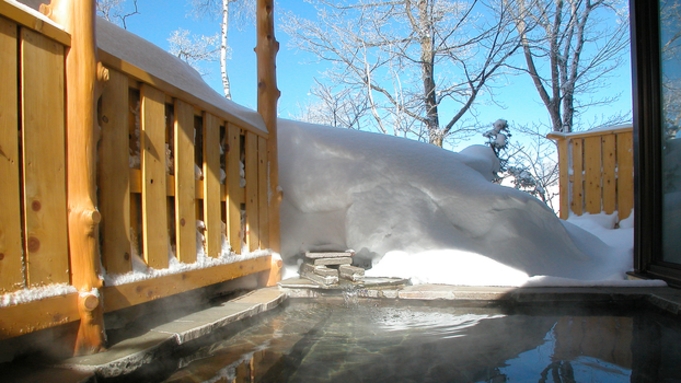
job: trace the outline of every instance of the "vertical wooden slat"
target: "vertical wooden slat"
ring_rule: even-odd
[[[616,160],[616,140],[615,134],[609,134],[601,138],[602,150],[602,208],[605,213],[612,214],[616,208],[616,180],[615,176]]]
[[[260,136],[258,139],[258,215],[260,247],[267,250],[270,246],[269,241],[269,225],[268,202],[268,187],[267,178],[268,174],[267,147],[267,140]]]
[[[600,137],[589,137],[584,139],[584,156],[585,162],[584,166],[585,172],[585,192],[586,212],[593,214],[601,213],[601,141]]]
[[[584,199],[583,170],[583,139],[573,139],[570,141],[572,145],[572,160],[573,178],[571,198],[571,211],[580,217],[583,213]]]
[[[22,268],[21,212],[19,168],[20,164],[19,153],[17,59],[17,24],[4,18],[0,17],[0,69],[0,114],[0,241],[0,293],[17,290],[23,286],[24,280]]]
[[[141,148],[142,192],[142,216],[143,250],[145,259],[150,267],[160,269],[168,267],[167,199],[166,194],[165,153],[165,95],[160,91],[146,84],[141,86],[141,132],[140,136]]]
[[[204,113],[203,120],[203,149],[204,157],[203,170],[204,178],[203,183],[204,191],[203,196],[204,220],[206,227],[206,251],[208,256],[213,257],[218,257],[221,252],[221,233],[222,227],[221,223],[220,172],[220,122],[216,117],[209,113]]]
[[[64,283],[69,281],[69,273],[65,171],[64,60],[64,47],[53,41],[23,27],[21,31],[22,69],[22,106],[24,189],[25,240],[28,286],[34,286],[52,283]]]
[[[243,199],[243,190],[240,186],[240,155],[241,151],[240,142],[240,128],[230,123],[227,128],[228,142],[227,164],[226,199],[227,231],[229,235],[229,241],[233,252],[241,254],[241,241],[240,237],[241,227],[241,202]]]
[[[633,149],[632,132],[622,133],[617,135],[617,161],[618,165],[617,180],[617,194],[618,192],[617,208],[620,219],[624,219],[630,216],[634,202],[634,194],[633,179],[634,175],[633,160]]]
[[[175,100],[174,113],[175,117],[174,128],[175,147],[174,152],[175,186],[175,217],[176,239],[176,255],[181,262],[193,264],[196,260],[196,226],[195,194],[194,145],[194,115],[192,106],[180,100]]]
[[[245,171],[246,184],[245,188],[246,202],[247,240],[250,252],[258,249],[259,245],[258,218],[258,155],[257,151],[258,147],[258,136],[251,132],[247,132],[245,139],[246,154]]]
[[[103,218],[100,227],[102,234],[102,262],[107,272],[119,274],[129,272],[132,268],[130,250],[130,198],[128,124],[128,98],[129,92],[127,76],[119,72],[111,70],[110,79],[102,95],[102,103],[100,120],[102,137],[100,142],[98,175],[99,183],[99,208]]]
[[[568,144],[568,140],[564,138],[559,138],[557,144],[558,147],[559,181],[560,209],[560,219],[567,219],[569,216],[569,209],[570,203],[568,189],[569,191],[569,163]]]

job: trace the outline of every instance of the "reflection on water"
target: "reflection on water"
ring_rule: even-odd
[[[360,301],[349,305],[340,299],[337,303],[293,302],[255,324],[231,333],[223,339],[207,345],[199,346],[177,360],[177,370],[163,374],[166,382],[628,382],[678,381],[681,376],[677,365],[680,360],[681,330],[667,318],[650,313],[614,313],[554,308],[541,313],[518,309],[454,307],[435,304],[411,306],[382,301]]]

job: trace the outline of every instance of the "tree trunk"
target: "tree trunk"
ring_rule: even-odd
[[[228,41],[229,19],[229,5],[231,0],[222,0],[222,12],[221,33],[220,56],[221,75],[224,94],[225,98],[232,100],[231,91],[231,87],[227,70],[227,57]]]
[[[434,64],[433,37],[427,0],[419,0],[417,4],[419,15],[419,25],[421,56],[421,62],[424,104],[426,109],[426,123],[429,134],[429,143],[442,147],[443,142],[443,138],[440,131],[436,87],[434,76]]]
[[[268,177],[269,226],[270,248],[276,252],[280,252],[280,234],[279,207],[282,196],[279,186],[278,177],[277,132],[277,103],[280,96],[280,92],[277,87],[276,72],[276,55],[279,49],[279,44],[276,40],[274,33],[274,21],[273,14],[274,4],[273,0],[257,0],[256,11],[257,44],[255,50],[257,57],[257,65],[258,111],[264,121],[269,133],[267,143]]]
[[[50,4],[41,6],[41,11],[63,26],[72,38],[66,58],[66,75],[67,165],[68,226],[69,232],[69,252],[71,264],[71,283],[80,293],[78,304],[80,316],[80,325],[75,346],[74,355],[82,355],[100,352],[104,347],[105,340],[102,303],[99,292],[103,282],[98,278],[99,271],[98,246],[98,225],[102,217],[95,207],[96,193],[96,185],[95,181],[97,132],[96,109],[97,100],[102,90],[102,81],[108,80],[108,72],[96,60],[95,23],[95,0],[53,0]]]

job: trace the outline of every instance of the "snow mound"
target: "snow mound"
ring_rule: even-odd
[[[290,261],[306,251],[355,249],[355,264],[372,268],[367,275],[409,277],[415,282],[472,285],[520,286],[525,284],[536,285],[592,284],[596,281],[624,281],[626,272],[633,266],[629,247],[610,246],[576,225],[559,220],[547,206],[528,194],[489,182],[499,164],[491,149],[485,146],[472,146],[457,154],[420,142],[372,133],[332,128],[279,119],[279,144],[280,182],[284,192],[281,208],[282,257]]]

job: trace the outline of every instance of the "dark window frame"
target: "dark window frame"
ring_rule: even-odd
[[[633,129],[635,174],[634,189],[635,200],[634,235],[634,266],[636,274],[666,280],[670,285],[681,286],[681,266],[662,261],[662,215],[663,211],[662,186],[662,166],[661,159],[662,149],[660,47],[659,2],[655,0],[630,0],[632,73],[633,95]]]

